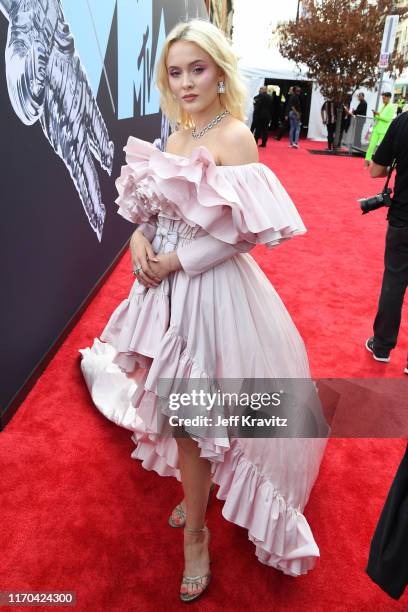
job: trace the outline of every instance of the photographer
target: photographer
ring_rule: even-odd
[[[388,228],[386,236],[385,255],[384,261],[385,265],[381,292],[377,314],[374,323],[374,335],[366,341],[366,347],[377,361],[390,362],[390,352],[396,345],[401,318],[401,314],[404,297],[408,282],[408,113],[402,113],[391,124],[374,157],[370,167],[371,177],[385,177],[388,172],[387,167],[396,161],[396,174],[394,192],[388,214]],[[408,375],[408,364],[404,371]]]

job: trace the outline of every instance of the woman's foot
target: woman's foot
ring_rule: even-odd
[[[184,550],[185,568],[180,589],[180,599],[185,602],[194,600],[201,595],[209,585],[211,577],[210,568],[209,544],[210,534],[208,529],[205,525],[202,529],[191,529],[185,526],[184,533]]]
[[[184,498],[173,510],[168,520],[168,524],[172,527],[184,527],[186,520],[186,503]]]
[[[172,527],[184,527],[186,522],[186,503],[184,498],[173,510],[168,520],[168,524]],[[213,492],[216,484],[212,483],[209,492],[207,508],[210,501]]]

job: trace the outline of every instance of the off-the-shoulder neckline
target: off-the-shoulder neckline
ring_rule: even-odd
[[[233,168],[260,167],[265,168],[269,170],[268,166],[261,162],[250,162],[245,164],[241,164],[223,165],[216,164],[214,157],[212,153],[208,148],[203,145],[196,146],[191,152],[189,157],[177,154],[164,151],[157,147],[152,143],[134,136],[130,136],[128,140],[132,139],[138,141],[144,145],[148,145],[152,149],[157,152],[165,156],[174,157],[183,160],[187,162],[191,162],[195,152],[201,149],[205,151],[211,159],[213,163],[216,168],[226,168],[230,169]]]
[[[164,155],[178,158],[188,162],[191,162],[194,154],[197,150],[202,149],[209,155],[214,164],[218,168],[240,168],[256,166],[266,166],[261,162],[252,162],[244,164],[222,165],[216,164],[214,157],[212,153],[208,148],[203,145],[196,146],[191,152],[189,157],[169,152],[163,151],[157,147],[152,143],[136,137],[132,136],[133,139],[143,143],[149,145],[156,151]]]
[[[161,151],[163,154],[175,157],[177,157],[186,161],[191,161],[193,156],[194,152],[200,149],[205,150],[209,155],[217,168],[240,168],[244,167],[264,165],[260,162],[251,162],[244,164],[240,164],[226,165],[216,164],[214,157],[212,153],[208,148],[203,145],[196,146],[191,152],[190,157],[185,156],[164,151]]]

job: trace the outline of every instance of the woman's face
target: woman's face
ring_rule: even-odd
[[[172,44],[169,50],[167,58],[167,72],[170,89],[182,108],[193,114],[205,110],[209,105],[213,104],[218,95],[217,89],[218,83],[223,77],[222,73],[209,54],[194,43],[181,40]]]

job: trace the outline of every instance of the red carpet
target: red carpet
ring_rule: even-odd
[[[87,346],[99,334],[113,309],[127,294],[133,280],[127,255],[106,283],[0,438],[1,477],[1,553],[0,590],[77,591],[77,611],[112,611],[184,609],[176,597],[182,570],[181,533],[166,526],[167,514],[180,497],[178,482],[144,470],[130,455],[133,448],[129,433],[108,422],[92,405],[80,375],[78,349]],[[362,160],[311,155],[305,149],[323,146],[310,142],[297,151],[287,148],[287,141],[270,141],[261,159],[275,171],[293,197],[309,230],[307,234],[270,251],[258,246],[254,254],[286,304],[306,342],[314,376],[402,377],[408,343],[407,329],[403,329],[389,365],[375,363],[362,345],[371,331],[381,279],[385,223],[383,210],[361,217],[355,198],[376,193],[382,184],[369,178],[362,168]],[[398,604],[381,592],[364,573],[370,539],[405,445],[402,440],[331,440],[306,513],[321,551],[321,559],[316,569],[306,576],[294,580],[258,563],[245,531],[220,518],[221,502],[212,502],[208,521],[212,532],[213,582],[206,596],[194,605],[201,610],[238,609],[330,611],[407,610],[407,593]]]

